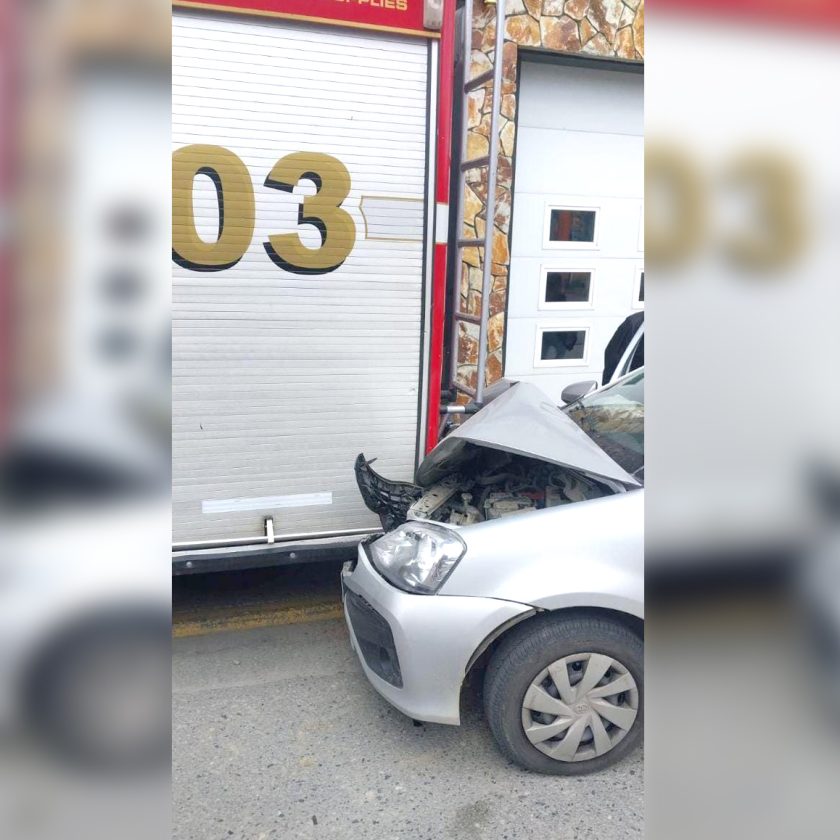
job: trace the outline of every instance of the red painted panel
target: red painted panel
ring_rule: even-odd
[[[423,0],[206,0],[174,0],[174,6],[218,9],[293,18],[304,18],[369,28],[413,32],[431,37],[437,37],[438,33],[423,28],[424,5]]]
[[[444,0],[442,29],[439,56],[438,116],[436,146],[436,171],[435,200],[437,204],[448,205],[451,162],[452,118],[454,87],[455,40],[455,12],[456,0]],[[440,421],[441,392],[443,369],[443,351],[445,327],[447,244],[439,243],[434,245],[430,328],[430,345],[427,426],[426,431],[425,450],[426,454],[437,444]],[[446,232],[436,231],[438,237]]]

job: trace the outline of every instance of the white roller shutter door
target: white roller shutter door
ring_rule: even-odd
[[[233,152],[247,167],[254,189],[255,225],[249,248],[236,264],[223,270],[197,271],[173,263],[173,529],[176,543],[260,537],[265,516],[273,515],[277,534],[327,533],[379,524],[362,504],[354,481],[353,460],[358,452],[379,456],[378,467],[391,477],[411,479],[416,460],[424,287],[424,234],[427,143],[428,46],[426,41],[303,24],[221,15],[175,13],[173,24],[173,142],[176,150],[192,144],[212,144]],[[343,264],[326,274],[286,271],[266,255],[268,236],[295,232],[309,249],[323,245],[316,226],[299,220],[300,201],[315,193],[315,182],[304,178],[288,193],[264,184],[277,161],[296,152],[319,153],[339,160],[350,174],[350,192],[340,205],[352,216],[356,242]],[[217,190],[210,177],[195,177],[192,208],[199,237],[211,243],[220,233]],[[239,207],[234,196],[223,196],[228,215]]]
[[[643,267],[643,197],[644,193],[643,76],[637,73],[531,61],[521,65],[513,208],[510,281],[506,333],[505,376],[535,383],[558,400],[565,384],[602,377],[605,346],[618,325],[630,313],[643,307],[640,290]],[[558,233],[550,230],[552,211],[578,213],[594,222],[594,229],[580,236],[581,241],[551,241]],[[574,347],[563,347],[564,339],[578,339]]]

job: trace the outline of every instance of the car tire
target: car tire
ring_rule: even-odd
[[[638,746],[643,736],[643,640],[623,623],[600,615],[576,612],[540,616],[516,627],[494,651],[484,676],[484,712],[495,740],[505,756],[527,770],[556,775],[579,775],[603,770],[622,759]],[[624,689],[617,694],[604,695],[614,687]]]

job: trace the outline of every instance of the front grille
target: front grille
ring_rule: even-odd
[[[374,673],[393,686],[401,688],[403,684],[399,662],[391,629],[387,621],[361,596],[347,588],[345,598],[348,615],[358,646],[366,664]]]

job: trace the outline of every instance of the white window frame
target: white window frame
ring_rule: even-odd
[[[631,305],[632,310],[643,310],[645,307],[645,302],[640,300],[641,288],[641,279],[645,269],[644,263],[636,263],[634,267],[634,272],[633,295]]]
[[[546,203],[544,207],[543,247],[547,250],[599,250],[599,238],[602,209],[601,205],[586,205],[559,203]],[[593,242],[554,241],[550,239],[551,217],[553,210],[562,210],[595,212]]]
[[[594,298],[596,270],[593,266],[576,266],[572,267],[564,265],[548,264],[541,264],[540,269],[540,279],[538,309],[543,310],[586,310],[594,308]],[[552,272],[573,273],[588,273],[590,277],[589,294],[587,301],[569,302],[550,302],[546,301],[547,285],[547,275]]]
[[[536,325],[534,364],[534,368],[550,368],[587,367],[590,347],[591,322],[564,321],[562,322],[541,322]],[[544,332],[569,331],[584,332],[584,346],[582,359],[556,359],[546,360],[541,358],[542,342]]]

